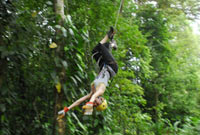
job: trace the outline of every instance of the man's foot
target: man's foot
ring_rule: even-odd
[[[85,109],[84,114],[85,115],[92,115],[93,111],[93,102],[87,102],[86,105],[85,105],[81,108]]]
[[[109,39],[112,40],[114,36],[115,32],[113,27],[111,25],[109,32],[107,34]]]

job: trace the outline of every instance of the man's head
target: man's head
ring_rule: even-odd
[[[106,109],[107,107],[107,101],[102,97],[100,96],[96,98],[94,102],[94,106],[96,107],[97,111],[102,111]]]

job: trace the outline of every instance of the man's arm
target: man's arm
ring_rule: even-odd
[[[89,95],[88,93],[86,96],[85,96],[77,100],[71,105],[68,107],[64,107],[64,109],[58,112],[58,115],[57,120],[61,119],[65,116],[65,112],[66,113],[71,109],[77,106],[83,102],[84,101],[88,99],[92,96],[93,92],[92,90]]]
[[[77,100],[71,105],[68,107],[69,110],[79,105],[84,101],[90,98],[91,97],[93,92],[91,91],[90,93],[83,97]]]

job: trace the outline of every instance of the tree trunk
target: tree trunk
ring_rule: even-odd
[[[55,129],[57,129],[59,135],[64,135],[66,130],[66,124],[64,119],[56,120],[57,116],[57,112],[63,108],[62,103],[63,105],[63,101],[64,93],[62,88],[61,92],[57,92],[56,88],[55,90],[55,101],[54,114],[53,135],[55,135],[56,134]],[[54,10],[56,14],[57,15],[61,17],[60,22],[59,20],[59,25],[63,26],[64,17],[65,19],[64,10],[64,0],[54,0]],[[62,87],[63,85],[63,83],[65,83],[66,74],[65,73],[65,69],[66,68],[62,67],[63,68],[57,67],[57,73],[59,76],[59,81],[61,84]],[[60,58],[61,60],[64,55],[64,49],[62,49],[64,46],[61,40],[56,42],[58,46],[58,47],[56,51],[56,57]],[[56,35],[60,35],[62,34],[61,31],[57,30],[56,33]]]
[[[0,89],[1,89],[4,79],[4,75],[6,71],[7,65],[7,63],[6,58],[1,58],[1,52],[0,55]],[[2,29],[0,29],[1,30],[2,30],[1,32],[0,30],[0,46],[0,47],[4,45],[3,38],[2,39],[2,34],[3,30]]]
[[[4,74],[6,71],[7,63],[5,59],[0,59],[0,89],[1,89],[4,79]]]
[[[64,10],[64,0],[54,0],[54,10],[56,14],[57,15],[61,16],[62,20],[62,22],[65,17]]]

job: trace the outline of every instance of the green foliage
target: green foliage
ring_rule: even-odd
[[[104,96],[108,101],[109,108],[103,112],[94,112],[92,117],[83,116],[81,107],[77,107],[66,114],[66,134],[81,135],[169,135],[197,135],[200,131],[200,118],[199,77],[199,35],[194,35],[188,23],[187,18],[192,18],[199,17],[196,8],[199,4],[193,5],[191,0],[187,0],[181,3],[181,0],[169,1],[164,1],[156,0],[157,4],[151,4],[147,1],[138,1],[136,2],[128,0],[123,2],[123,9],[119,16],[117,27],[117,33],[115,37],[119,48],[113,54],[119,66],[119,72],[110,82],[105,92]],[[1,125],[0,134],[4,135],[39,134],[53,134],[55,129],[54,120],[55,110],[54,106],[57,98],[55,92],[55,86],[58,82],[62,82],[63,98],[64,101],[63,106],[68,106],[76,100],[86,94],[90,91],[90,84],[95,77],[96,73],[95,65],[91,58],[91,50],[107,32],[110,26],[114,25],[120,3],[120,0],[108,0],[100,1],[82,0],[77,2],[76,0],[65,1],[65,16],[64,21],[60,24],[60,17],[55,15],[53,8],[53,2],[46,0],[35,1],[31,0],[27,1],[13,1],[1,0],[0,5],[0,95],[0,117]],[[196,7],[190,10],[193,16],[187,16],[191,13],[185,12],[188,7]],[[49,45],[54,42],[57,44],[57,48],[49,48]],[[180,8],[168,8],[173,5],[180,5]],[[65,77],[61,80],[64,72]],[[58,54],[61,49],[62,53]]]

